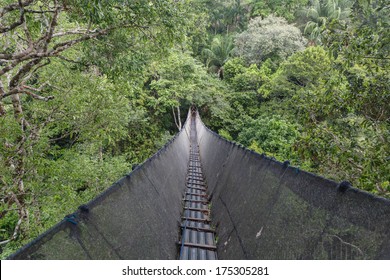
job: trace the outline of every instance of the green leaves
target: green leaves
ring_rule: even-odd
[[[238,141],[245,145],[254,147],[257,152],[264,151],[268,154],[274,156],[280,160],[292,159],[294,157],[292,149],[292,146],[299,137],[298,125],[287,120],[278,115],[274,115],[271,117],[261,116],[250,122],[247,125],[238,136]]]
[[[389,196],[387,181],[390,168],[388,156],[390,149],[389,133],[389,64],[388,60],[373,59],[355,55],[367,47],[364,42],[372,37],[356,33],[362,35],[360,51],[351,55],[349,45],[339,47],[337,59],[329,55],[328,49],[321,47],[310,47],[294,53],[281,63],[276,71],[272,71],[274,65],[269,59],[267,63],[262,63],[260,68],[254,65],[247,68],[242,60],[234,58],[225,64],[226,81],[237,91],[229,95],[228,100],[235,111],[231,113],[231,118],[227,123],[226,128],[229,135],[258,152],[264,152],[281,160],[290,159],[293,165],[299,165],[305,169],[339,181],[348,179],[356,187],[385,196]],[[378,49],[372,48],[368,53],[375,53]],[[257,93],[251,93],[257,88]]]
[[[296,53],[283,62],[278,70],[273,74],[268,83],[262,86],[258,91],[265,97],[280,97],[293,96],[298,90],[305,90],[305,88],[314,88],[320,86],[332,74],[330,61],[325,50],[320,47],[309,47],[303,51]]]
[[[233,74],[233,71],[236,72],[235,76],[227,80],[232,86],[236,91],[245,91],[252,90],[256,91],[265,83],[269,81],[271,73],[271,71],[268,67],[268,63],[263,63],[259,70],[256,64],[252,64],[247,68],[235,68],[231,67],[232,63],[227,66],[230,75]]]
[[[231,37],[227,36],[223,36],[217,35],[212,39],[210,48],[204,48],[202,52],[202,56],[204,57],[206,67],[215,67],[218,73],[222,67],[229,59],[234,46],[233,45],[233,41]],[[223,74],[219,76],[223,79]]]
[[[280,17],[270,16],[263,19],[259,17],[251,20],[247,30],[237,35],[235,41],[235,54],[244,58],[248,64],[259,64],[269,58],[270,58],[276,61],[285,59],[296,51],[303,50],[306,44],[306,39],[302,37],[300,30],[293,25],[289,25],[285,19]]]
[[[316,0],[312,1],[310,6],[301,8],[298,13],[299,14],[307,18],[307,21],[304,30],[304,34],[308,36],[311,45],[322,45],[322,38],[323,34],[332,22],[336,21],[340,24],[344,24],[348,21],[348,17],[350,13],[350,9],[352,5],[352,1],[346,0],[339,1],[337,0]]]
[[[150,85],[151,90],[156,93],[158,103],[157,107],[165,108],[164,111],[170,110],[171,107],[180,105],[188,107],[193,103],[201,107],[207,104],[213,104],[213,97],[217,92],[219,81],[216,79],[208,75],[206,69],[187,52],[181,52],[177,50],[173,50],[168,57],[157,62],[153,67],[155,80],[154,78]]]
[[[252,0],[252,16],[260,16],[265,17],[271,15],[269,14],[274,14],[280,17],[284,17],[286,19],[290,22],[295,19],[295,14],[296,10],[300,8],[301,6],[306,4],[308,2],[305,0],[276,0],[272,1]]]

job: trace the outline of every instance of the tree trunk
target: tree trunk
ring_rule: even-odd
[[[172,115],[173,113],[174,121],[177,128],[178,126],[178,125],[175,112],[173,105],[172,108]]]
[[[11,95],[12,105],[13,103],[14,113],[15,119],[19,121],[22,126],[23,126],[22,115],[23,111],[21,105],[20,97],[18,93]]]
[[[180,131],[182,126],[181,122],[180,113],[180,108],[181,107],[177,106],[177,112],[178,116],[176,116],[175,110],[173,106],[172,107],[172,111],[174,119],[175,124],[179,131]]]
[[[220,80],[223,80],[224,76],[224,73],[222,65],[218,70],[217,74]]]
[[[177,106],[178,121],[179,127],[178,125],[179,131],[180,131],[182,127],[181,118],[180,110],[180,106]]]

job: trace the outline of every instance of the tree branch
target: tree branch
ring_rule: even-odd
[[[11,61],[8,65],[4,67],[0,70],[0,76],[1,76],[15,68],[19,64],[27,60],[48,57],[52,57],[56,56],[63,51],[81,42],[95,38],[101,35],[105,35],[112,31],[116,29],[123,28],[129,28],[131,27],[138,28],[141,30],[146,29],[149,27],[140,25],[130,24],[124,24],[122,25],[112,26],[104,29],[98,30],[87,31],[84,35],[78,38],[58,43],[51,48],[51,50],[47,50],[47,47],[51,41],[52,37],[45,40],[46,36],[42,36],[38,41],[45,44],[40,50],[38,49],[34,51],[29,47],[29,48],[15,55],[6,54],[4,53],[0,54],[0,59],[5,59]],[[75,31],[66,31],[69,35],[73,32],[75,36],[78,30]],[[57,22],[53,18],[52,23],[53,27]],[[50,31],[46,34],[52,34],[49,36],[53,36],[53,31]],[[33,45],[39,45],[37,42]],[[65,32],[61,34],[66,35]]]
[[[93,31],[85,29],[78,29],[74,30],[64,31],[53,34],[53,38],[56,37],[60,37],[70,35],[82,35],[87,33],[85,32],[95,32],[98,30],[93,30]]]
[[[44,58],[35,58],[24,65],[20,68],[10,81],[9,86],[10,89],[16,88],[18,85],[18,84],[24,76],[28,72]]]
[[[20,227],[22,222],[22,218],[19,218],[19,219],[14,229],[14,230],[13,234],[11,238],[0,242],[0,245],[4,245],[16,239],[18,235]]]
[[[25,12],[24,7],[28,6],[29,5],[34,1],[32,0],[28,0],[30,1],[23,2],[19,0],[18,3],[14,3],[0,10],[0,18],[4,16],[6,13],[19,9],[20,15],[18,20],[8,26],[4,27],[0,27],[0,34],[5,33],[14,29],[19,26],[25,22]]]
[[[54,96],[50,96],[44,97],[39,95],[32,92],[33,91],[39,92],[39,89],[36,89],[29,86],[22,86],[25,88],[31,90],[29,91],[24,89],[24,90],[21,91],[23,92],[35,99],[39,100],[46,101],[53,99],[54,99]]]
[[[27,218],[28,214],[26,213],[28,213],[17,197],[12,191],[11,193],[11,198],[16,204],[18,208],[19,215],[19,219],[15,227],[12,235],[11,238],[8,239],[0,242],[0,245],[4,245],[14,240],[18,237],[22,221]]]
[[[50,23],[50,26],[46,35],[46,47],[50,41],[52,40],[55,28],[57,26],[58,22],[58,17],[60,12],[62,8],[59,6],[57,6],[53,15],[52,19]],[[57,5],[57,1],[55,1],[55,5]]]
[[[2,95],[0,100],[5,98],[6,97],[14,95],[20,93],[24,93],[34,98],[35,99],[46,101],[53,99],[54,99],[54,96],[43,97],[32,92],[30,91],[34,91],[39,92],[40,90],[41,89],[36,89],[29,86],[23,85],[20,87],[18,87],[14,88],[10,91]],[[30,90],[27,90],[28,89]]]
[[[46,66],[52,62],[50,61],[52,60],[48,59],[47,60],[45,63],[41,64],[39,64],[31,71],[30,72],[23,80],[23,82],[27,82],[31,77],[32,75],[38,71],[38,69],[42,68],[42,67]]]
[[[27,41],[28,45],[28,49],[31,49],[32,50],[34,45],[33,42],[32,36],[31,35],[28,29],[26,22],[25,15],[23,15],[24,20],[23,24],[23,28]]]
[[[0,70],[0,76],[1,76],[12,70],[14,68],[20,63],[23,62],[18,60],[13,60],[13,62],[11,62],[11,63]]]
[[[26,0],[28,1],[23,2],[19,0],[18,3],[13,3],[5,7],[0,9],[0,17],[2,17],[7,13],[15,10],[21,7],[26,7],[30,5],[35,0]]]
[[[25,13],[35,13],[39,14],[50,13],[55,13],[55,10],[39,10],[41,11],[33,10],[27,10],[26,8]]]
[[[0,27],[0,34],[2,34],[10,31],[21,25],[24,21],[24,9],[22,8],[20,8],[20,16],[18,20],[8,26],[4,27]]]

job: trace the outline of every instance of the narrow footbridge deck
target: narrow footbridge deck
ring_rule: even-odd
[[[190,151],[187,176],[186,179],[186,188],[184,198],[184,208],[181,227],[182,233],[180,243],[180,259],[197,260],[217,259],[214,231],[211,227],[210,206],[211,206],[207,192],[207,185],[202,170],[201,160],[199,152],[199,147],[197,141],[197,137],[195,119],[193,118],[191,122],[190,135]]]

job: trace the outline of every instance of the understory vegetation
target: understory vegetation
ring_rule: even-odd
[[[182,126],[190,106],[196,105],[205,124],[228,140],[238,142],[256,151],[337,181],[348,180],[356,187],[381,196],[390,198],[390,6],[386,0],[282,0],[272,1],[250,0],[136,0],[81,1],[69,0],[0,0],[0,251],[2,259],[31,240],[104,190],[163,146]]]

